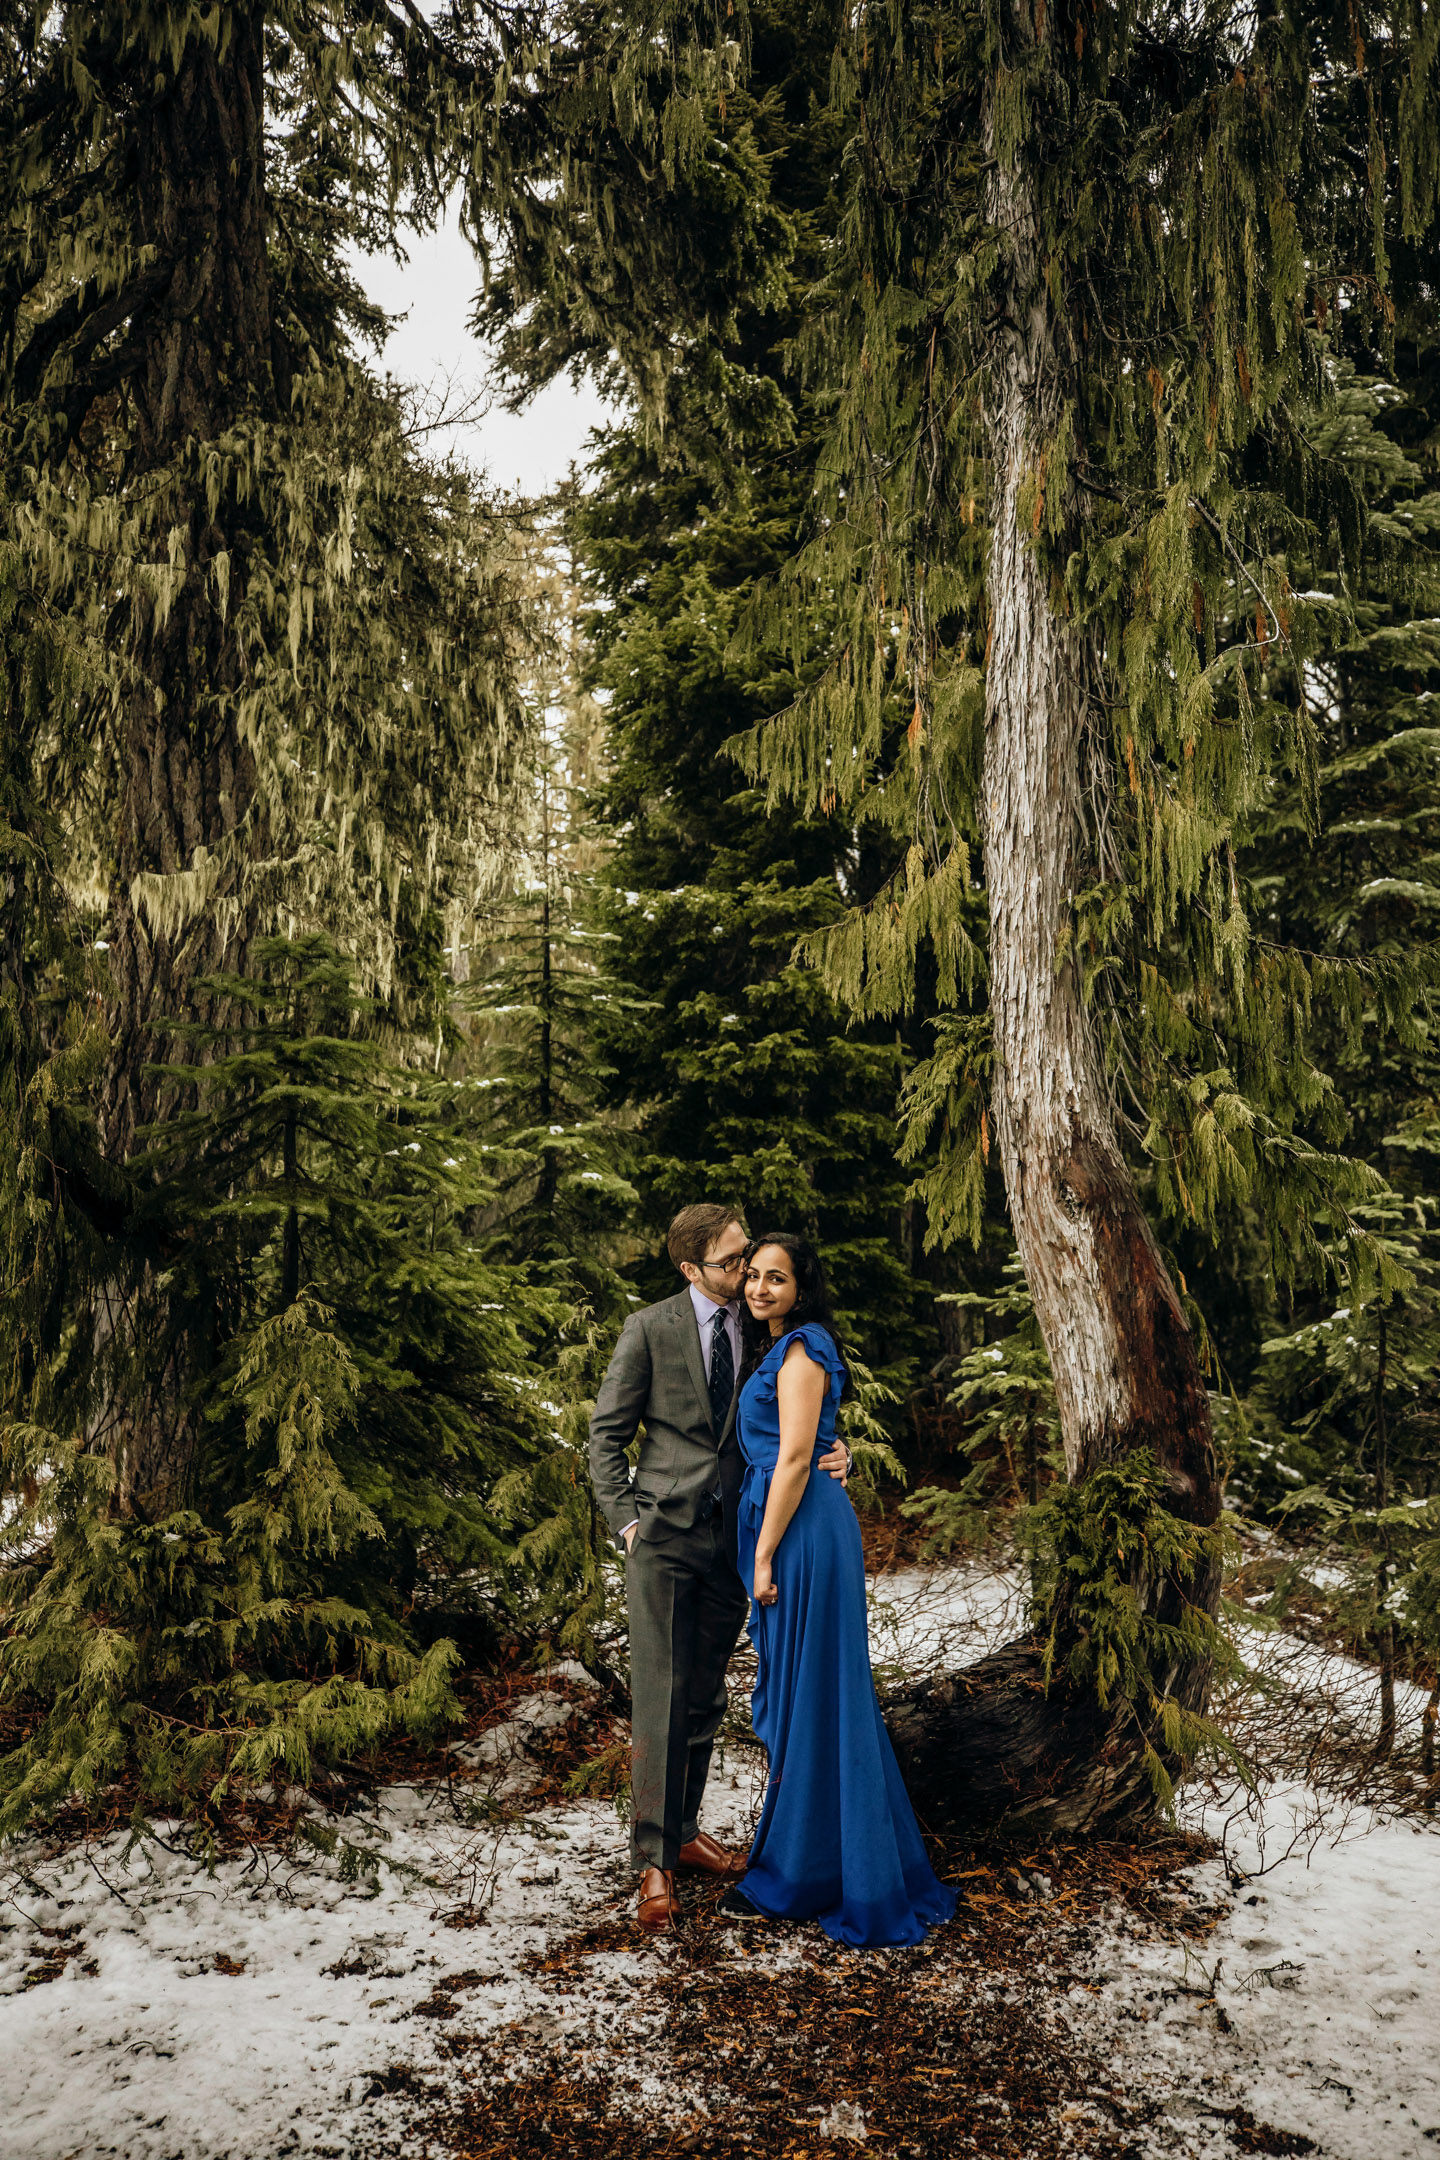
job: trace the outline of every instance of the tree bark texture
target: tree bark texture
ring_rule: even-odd
[[[111,1029],[118,1051],[101,1108],[107,1145],[114,1155],[129,1155],[137,1127],[155,1115],[161,1090],[144,1069],[158,1054],[153,1028],[167,1017],[194,1018],[190,985],[197,973],[242,966],[249,925],[229,844],[253,810],[257,772],[234,715],[246,669],[233,623],[244,594],[248,536],[233,500],[221,499],[212,518],[203,490],[178,481],[166,510],[182,545],[183,583],[167,614],[155,609],[139,629],[137,682],[125,714],[124,789],[116,833],[110,930]],[[273,405],[272,328],[266,241],[262,52],[263,8],[224,10],[220,41],[192,33],[167,93],[147,104],[139,124],[138,239],[172,267],[168,283],[143,313],[141,359],[129,386],[138,471],[158,475],[178,464],[188,446],[211,442],[243,414]],[[147,880],[189,872],[204,900],[179,914]],[[228,561],[228,600],[218,590],[213,565],[222,554]]]
[[[247,415],[274,413],[276,360],[268,269],[263,112],[263,7],[222,9],[216,38],[194,30],[160,94],[148,69],[139,111],[137,236],[169,271],[130,328],[141,349],[126,382],[135,467],[141,480],[163,491],[154,547],[163,562],[167,527],[181,579],[168,611],[154,606],[136,622],[134,683],[123,714],[121,802],[114,836],[109,923],[109,1026],[115,1050],[99,1103],[103,1142],[113,1161],[132,1158],[140,1129],[163,1115],[177,1092],[146,1068],[173,1051],[164,1023],[221,1018],[194,990],[196,978],[220,969],[242,972],[253,928],[244,867],[268,851],[254,755],[237,722],[247,663],[234,626],[245,592],[252,515],[229,490],[209,503],[194,453]],[[188,1397],[204,1317],[176,1309],[158,1254],[125,1283],[105,1286],[95,1308],[96,1340],[119,1354],[115,1386],[97,1412],[92,1438],[116,1464],[116,1512],[153,1519],[188,1501],[195,1447]],[[229,590],[216,581],[215,563],[224,556]]]
[[[1037,546],[1045,481],[1043,450],[1062,412],[1063,367],[1025,172],[995,166],[991,218],[1007,237],[1009,277],[1001,333],[987,387],[987,432],[991,465],[990,622],[983,790],[990,935],[990,1005],[996,1061],[994,1121],[1014,1231],[1053,1371],[1070,1481],[1146,1447],[1168,1475],[1170,1508],[1191,1523],[1213,1524],[1221,1502],[1208,1402],[1190,1332],[1119,1147],[1069,931],[1084,870],[1081,783],[1089,655]],[[891,1705],[891,1727],[923,1816],[978,1823],[999,1818],[1071,1832],[1144,1812],[1150,1803],[1135,1717],[1102,1715],[1096,1702],[1041,1684],[1038,1648],[1023,1642]],[[1215,1611],[1219,1581],[1142,1584],[1149,1610],[1176,1618],[1183,1597]],[[1204,1706],[1207,1669],[1158,1676],[1187,1709]]]

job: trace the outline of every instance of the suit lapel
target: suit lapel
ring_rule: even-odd
[[[686,1364],[706,1421],[713,1433],[714,1425],[710,1406],[708,1384],[701,1349],[698,1324],[688,1290],[670,1301],[669,1310],[672,1324],[677,1330]]]

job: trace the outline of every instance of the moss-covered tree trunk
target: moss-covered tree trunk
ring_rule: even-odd
[[[1082,755],[1095,662],[1047,570],[1042,534],[1068,525],[1077,506],[1046,504],[1046,450],[1063,412],[1063,352],[1036,242],[1036,224],[1023,173],[999,161],[991,182],[991,219],[1007,237],[1007,284],[986,400],[992,515],[983,811],[990,918],[990,1001],[996,1064],[992,1109],[1013,1226],[1053,1371],[1070,1481],[1147,1448],[1167,1475],[1170,1508],[1189,1523],[1213,1524],[1221,1502],[1208,1402],[1190,1332],[1119,1146],[1070,932],[1076,892],[1096,874],[1083,860]],[[1041,1687],[1038,1649],[1024,1642],[891,1705],[891,1722],[922,1814],[979,1822],[1000,1817],[1070,1831],[1144,1811],[1151,1803],[1142,1721],[1125,1705],[1104,1714],[1088,1690]],[[1219,1582],[1208,1568],[1200,1579],[1138,1583],[1147,1610],[1174,1619],[1184,1598],[1215,1612]],[[1209,1668],[1156,1674],[1157,1689],[1190,1710],[1204,1707]]]
[[[139,128],[138,244],[153,250],[166,275],[141,306],[139,359],[122,393],[130,401],[137,487],[162,491],[171,546],[135,641],[136,664],[125,715],[122,807],[114,834],[109,923],[109,1021],[114,1053],[99,1102],[105,1149],[117,1161],[133,1156],[139,1129],[162,1115],[169,1096],[149,1068],[168,1051],[163,1022],[202,1018],[191,987],[196,977],[221,967],[243,970],[252,921],[245,867],[267,851],[253,756],[239,724],[246,660],[236,628],[248,571],[241,489],[224,481],[207,490],[202,446],[217,444],[241,415],[273,412],[275,372],[267,253],[263,115],[263,8],[223,9],[213,36],[193,27],[173,75],[158,97],[149,64],[140,69],[145,102]],[[118,1353],[116,1398],[99,1405],[95,1429],[116,1464],[118,1510],[152,1518],[185,1501],[193,1452],[185,1365],[197,1332],[173,1315],[159,1255],[140,1280],[105,1287],[95,1316],[99,1337]]]

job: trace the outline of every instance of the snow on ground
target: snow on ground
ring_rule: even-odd
[[[463,1971],[470,2032],[554,2022],[547,1996],[522,1967],[630,1887],[623,1828],[611,1803],[551,1806],[509,1823],[486,1819],[495,1799],[523,1802],[524,1740],[574,1711],[553,1689],[530,1696],[473,1748],[496,1773],[478,1789],[387,1787],[367,1817],[327,1818],[318,1812],[293,1859],[262,1850],[205,1864],[173,1823],[132,1848],[124,1835],[50,1854],[38,1841],[12,1851],[0,1875],[0,2111],[8,2160],[278,2160],[285,2154],[397,2154],[415,2150],[404,2133],[406,2070],[422,2083],[432,2074],[446,2007],[432,1998],[437,1979]],[[752,1761],[730,1755],[713,1773],[706,1824],[718,1835],[746,1841],[758,1804]],[[633,2040],[627,1987],[591,2021]],[[630,1959],[613,1960],[622,1983]]]
[[[370,1822],[326,1825],[349,1842],[332,1856],[224,1858],[209,1870],[168,1827],[127,1855],[122,1837],[46,1859],[22,1854],[5,1883],[9,1932],[3,1941],[0,2088],[10,2160],[70,2160],[118,2153],[135,2160],[346,2150],[363,2128],[369,2151],[388,2152],[395,2104],[365,2097],[396,2061],[425,2054],[426,2026],[410,2021],[446,1966],[484,1964],[486,2000],[498,2022],[524,2016],[529,1996],[515,1968],[542,1937],[528,1915],[539,1906],[553,1925],[583,1913],[615,1848],[613,1812],[595,1805],[501,1836],[449,1818],[444,1793],[392,1787]],[[490,1926],[459,1933],[444,1926],[473,1883],[482,1890],[494,1875]],[[63,1977],[26,1989],[26,1976],[62,1955]]]
[[[888,1681],[971,1664],[1023,1631],[1025,1605],[1015,1573],[1006,1569],[970,1564],[953,1567],[894,1570],[869,1582],[869,1609],[872,1664],[882,1691]]]
[[[1095,1951],[1104,2022],[1116,2024],[1115,2057],[1139,2080],[1172,2084],[1171,2132],[1203,2152],[1207,2106],[1243,2104],[1254,2116],[1309,2136],[1332,2160],[1417,2160],[1440,2145],[1440,1833],[1407,1819],[1389,1819],[1287,1779],[1253,1797],[1235,1785],[1193,1784],[1182,1798],[1182,1825],[1217,1841],[1221,1855],[1187,1873],[1196,1896],[1231,1908],[1198,1954],[1133,1928],[1108,1933]],[[970,1568],[898,1571],[871,1583],[872,1636],[877,1664],[914,1672],[975,1660],[1014,1634],[1021,1616],[1017,1584],[1004,1571]],[[1280,1631],[1256,1629],[1240,1644],[1259,1699],[1281,1717],[1288,1700],[1300,1700],[1353,1738],[1374,1732],[1380,1686],[1375,1670]],[[1414,1745],[1426,1695],[1403,1684],[1396,1689],[1400,1743]],[[1195,2081],[1197,2059],[1213,2087]]]
[[[1071,2011],[1079,2030],[1094,2043],[1110,2030],[1113,2066],[1160,2097],[1169,2150],[1198,2155],[1228,2152],[1218,2115],[1239,2103],[1257,2119],[1310,2139],[1326,2160],[1421,2160],[1440,2141],[1440,1943],[1432,1919],[1440,1883],[1440,1841],[1432,1830],[1356,1814],[1347,1820],[1303,1785],[1275,1786],[1240,1816],[1204,1799],[1186,1807],[1188,1825],[1221,1838],[1240,1887],[1233,1891],[1218,1857],[1186,1872],[1197,1895],[1230,1908],[1202,1945],[1167,1942],[1121,1919],[1102,1932],[1093,1949],[1092,1995],[1072,1990]]]
[[[367,1814],[310,1817],[310,1834],[287,1859],[265,1846],[205,1862],[175,1824],[142,1841],[12,1848],[0,1870],[0,2099],[8,2160],[281,2160],[288,2154],[402,2156],[436,2149],[412,2139],[410,2092],[454,2077],[456,2034],[470,2046],[496,2035],[518,2062],[561,2037],[607,2062],[653,2121],[704,2113],[704,2092],[682,2089],[647,2052],[663,1948],[617,1939],[587,1961],[585,1990],[558,1998],[539,1972],[550,1945],[629,1906],[623,1827],[610,1803],[549,1804],[524,1813],[530,1742],[576,1715],[582,1692],[572,1668],[461,1752],[482,1783],[385,1788]],[[1189,1871],[1192,1890],[1225,1914],[1203,1943],[1175,1942],[1117,1907],[1087,1939],[1088,1964],[1063,2003],[1077,2037],[1131,2089],[1154,2094],[1161,2109],[1132,2151],[1219,2159],[1234,2108],[1309,2138],[1327,2160],[1417,2160],[1440,2142],[1440,1954],[1432,1918],[1440,1891],[1440,1841],[1430,1827],[1345,1808],[1295,1781],[1271,1786],[1259,1801],[1196,1785],[1186,1799],[1187,1825],[1219,1840],[1221,1855]],[[876,1667],[892,1673],[972,1660],[1015,1628],[1014,1582],[992,1571],[967,1568],[889,1574],[871,1587]],[[760,1792],[754,1752],[732,1744],[716,1762],[705,1826],[735,1844],[746,1840]],[[1373,1677],[1354,1668],[1329,1682],[1356,1721]],[[1259,1665],[1311,1674],[1278,1637],[1254,1642]],[[760,1951],[779,1969],[797,1955],[791,1938]],[[1418,1707],[1402,1698],[1402,1742]]]

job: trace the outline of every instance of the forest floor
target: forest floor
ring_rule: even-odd
[[[638,1936],[617,1806],[597,1795],[625,1740],[594,1683],[572,1664],[477,1684],[469,1727],[441,1760],[395,1758],[380,1782],[256,1801],[207,1849],[173,1823],[140,1840],[103,1827],[10,1849],[0,1883],[0,2098],[9,2160],[277,2160],[293,2154],[426,2160],[844,2154],[1032,2160],[1063,2154],[1219,2160],[1237,2152],[1412,2160],[1440,2150],[1440,1840],[1412,1773],[1421,1698],[1401,1690],[1399,1748],[1383,1780],[1366,1771],[1375,1676],[1298,1638],[1268,1634],[1249,1645],[1251,1676],[1224,1709],[1267,1771],[1258,1795],[1219,1780],[1186,1789],[1181,1829],[1143,1845],[937,1855],[962,1895],[956,1919],[919,1950],[850,1952],[811,1928],[725,1922],[709,1886],[689,1892],[687,1926],[669,1941]],[[1014,1626],[1014,1582],[982,1568],[892,1568],[872,1582],[874,1650],[882,1679],[971,1659]],[[706,1827],[738,1844],[758,1811],[764,1761],[745,1732],[743,1672],[707,1806]]]

